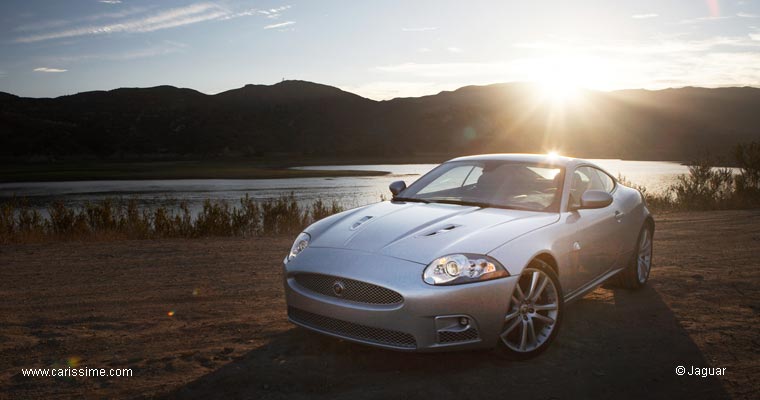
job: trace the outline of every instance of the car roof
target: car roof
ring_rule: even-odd
[[[531,154],[509,153],[504,153],[500,154],[487,154],[467,156],[455,158],[448,161],[487,161],[491,160],[502,161],[509,161],[535,163],[539,164],[552,165],[562,167],[569,167],[581,164],[585,164],[596,165],[593,163],[585,160],[551,154]]]

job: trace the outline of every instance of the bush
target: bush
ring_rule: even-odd
[[[136,199],[130,199],[125,202],[112,199],[105,199],[98,202],[86,202],[81,208],[69,207],[58,200],[47,207],[48,217],[44,217],[37,210],[30,207],[27,202],[13,199],[0,205],[0,243],[62,239],[123,238],[147,238],[268,235],[297,233],[310,223],[343,210],[336,201],[327,206],[323,200],[317,200],[309,206],[300,206],[292,194],[260,203],[245,195],[235,207],[222,200],[205,200],[200,212],[193,216],[186,202],[172,202],[177,206],[160,206],[150,210],[140,210]]]
[[[760,206],[760,142],[750,142],[752,143],[738,145],[735,150],[735,157],[737,165],[740,169],[740,174],[736,176],[735,182],[736,194],[736,200],[739,207],[756,207]]]
[[[732,171],[728,168],[715,168],[712,163],[707,160],[701,160],[689,165],[689,174],[679,176],[676,184],[671,187],[675,195],[679,209],[704,210],[726,208],[735,193]]]
[[[650,208],[660,211],[667,210],[705,210],[751,208],[760,207],[760,142],[737,145],[735,152],[735,161],[740,170],[738,176],[729,168],[718,168],[714,166],[715,162],[708,159],[704,159],[693,162],[688,166],[690,174],[678,176],[676,183],[669,188],[666,193],[655,195],[649,194],[644,187],[631,183],[621,176],[618,178],[624,185],[636,188],[642,192]]]

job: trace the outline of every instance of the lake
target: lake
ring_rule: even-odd
[[[254,199],[269,199],[292,193],[300,203],[308,203],[319,198],[329,202],[336,201],[346,207],[354,207],[379,201],[382,195],[389,197],[388,185],[395,180],[405,180],[408,184],[437,165],[435,164],[390,164],[386,165],[351,165],[295,167],[305,169],[332,170],[357,170],[388,171],[389,175],[360,177],[266,179],[203,179],[52,182],[0,183],[0,201],[16,196],[28,199],[32,206],[42,209],[53,200],[62,200],[66,205],[77,206],[87,201],[95,201],[106,198],[138,198],[142,206],[171,205],[173,199],[185,200],[195,212],[205,199],[236,201],[247,194]],[[688,173],[687,167],[675,162],[633,161],[605,159],[594,161],[615,176],[621,174],[631,181],[646,186],[650,192],[661,192],[674,183],[678,175]]]

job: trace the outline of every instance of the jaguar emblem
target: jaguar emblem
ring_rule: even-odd
[[[334,294],[339,297],[342,296],[345,290],[345,286],[342,281],[337,281],[333,283],[332,288]]]

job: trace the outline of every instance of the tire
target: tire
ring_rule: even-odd
[[[558,334],[564,312],[564,299],[557,274],[546,262],[536,259],[531,262],[524,270],[511,296],[510,306],[505,316],[505,322],[500,333],[497,349],[499,355],[510,359],[523,360],[537,356],[546,350]],[[531,287],[535,288],[531,295]]]
[[[645,223],[638,236],[635,249],[628,266],[617,275],[616,284],[620,287],[635,290],[642,288],[648,280],[651,271],[652,261],[653,236],[654,232],[650,223]]]

